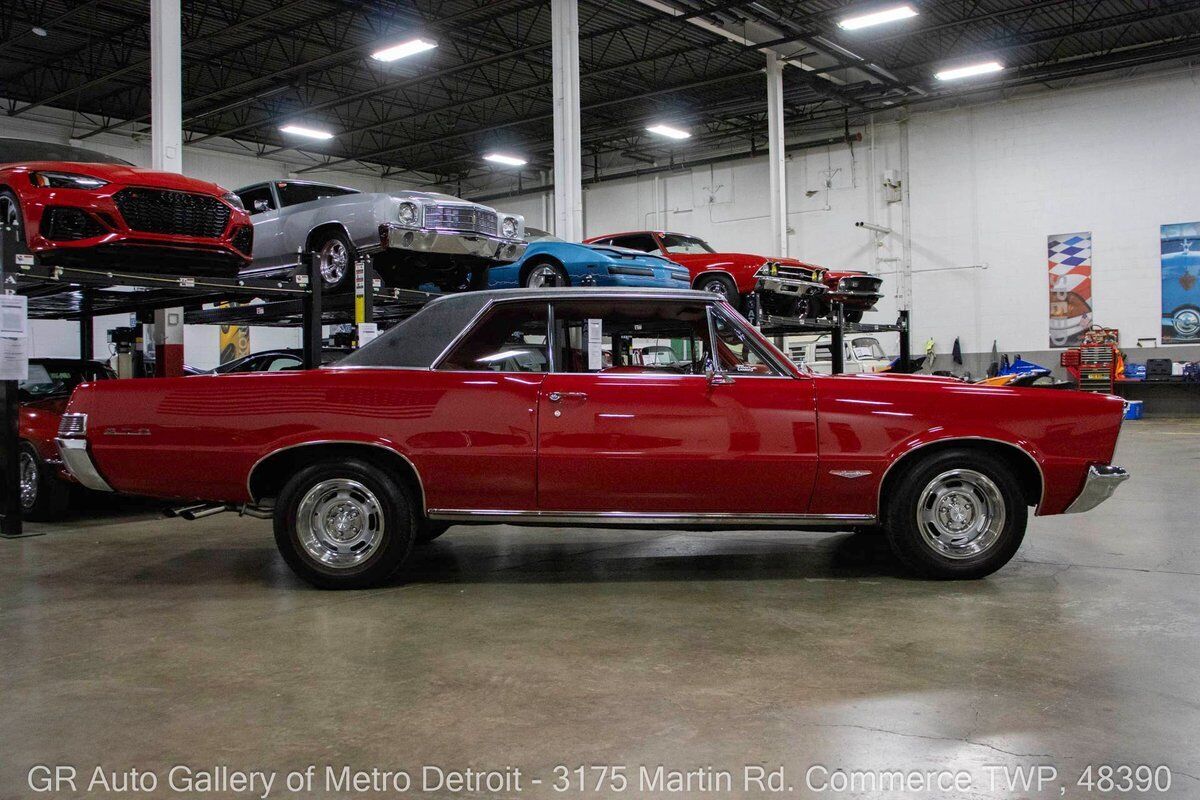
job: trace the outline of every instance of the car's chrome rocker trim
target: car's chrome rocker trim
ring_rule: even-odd
[[[774,514],[622,512],[618,511],[599,512],[498,510],[428,509],[427,516],[433,520],[460,522],[541,525],[569,525],[584,524],[614,526],[629,525],[639,526],[652,525],[695,525],[734,528],[817,526],[832,527],[873,524],[876,519],[874,515],[852,514],[812,515]]]
[[[1112,496],[1118,486],[1130,477],[1130,473],[1122,467],[1110,465],[1094,465],[1089,467],[1083,489],[1071,505],[1063,513],[1081,513],[1091,510]]]
[[[384,248],[445,255],[471,256],[503,262],[511,262],[521,258],[527,247],[527,241],[508,239],[476,232],[406,227],[396,223],[387,223],[380,226],[380,238]]]
[[[99,473],[91,459],[88,450],[87,440],[80,438],[66,438],[58,437],[56,441],[64,466],[75,479],[86,488],[97,491],[113,492],[112,488]]]

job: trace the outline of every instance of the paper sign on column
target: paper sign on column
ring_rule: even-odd
[[[0,380],[26,380],[28,376],[28,366],[29,354],[28,341],[27,298],[22,295],[0,295]]]
[[[374,340],[378,335],[378,323],[358,323],[358,342],[360,347]]]
[[[603,369],[603,360],[602,345],[603,341],[602,318],[588,318],[587,324],[588,371]]]

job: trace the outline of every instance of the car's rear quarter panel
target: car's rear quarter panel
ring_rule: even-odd
[[[1079,495],[1089,464],[1110,464],[1121,424],[1122,408],[1120,398],[1041,388],[988,387],[917,377],[878,375],[817,377],[818,435],[821,461],[811,513],[876,513],[880,485],[887,470],[907,454],[937,442],[953,440],[993,440],[1022,448],[1036,461],[1044,479],[1044,493],[1038,514],[1060,513]],[[870,475],[857,478],[836,476],[833,471],[870,470]]]

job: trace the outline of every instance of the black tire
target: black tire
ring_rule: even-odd
[[[415,544],[420,545],[428,544],[442,535],[451,527],[451,523],[422,519],[418,524],[415,539]]]
[[[319,462],[304,469],[291,478],[280,493],[275,507],[274,530],[277,547],[290,568],[300,577],[317,587],[327,589],[351,589],[375,586],[387,580],[401,567],[411,552],[417,525],[413,502],[405,489],[372,464],[356,459]],[[361,541],[344,545],[329,541],[335,534],[324,526],[319,527],[330,547],[324,547],[313,518],[334,519],[339,495],[331,495],[329,487],[348,486],[352,484],[363,488],[347,490],[343,503],[362,520],[361,528],[375,527],[378,532],[365,531],[363,536],[374,535],[369,546]],[[327,555],[328,560],[316,557],[317,552]]]
[[[543,260],[532,263],[525,268],[521,277],[522,286],[529,289],[548,288],[570,286],[570,281],[564,268],[557,263],[547,260]]]
[[[57,476],[53,467],[42,460],[31,443],[22,441],[18,456],[21,491],[21,511],[23,518],[33,521],[50,521],[61,519],[67,512],[70,504],[71,486]],[[31,482],[27,484],[27,470],[32,471]]]
[[[864,314],[864,309],[857,308],[855,309],[845,309],[844,312],[845,321],[851,323],[858,323],[862,321]]]
[[[923,577],[938,579],[976,579],[991,574],[1006,564],[1016,553],[1024,537],[1028,515],[1026,501],[1015,475],[1004,462],[987,454],[965,449],[953,449],[934,454],[915,463],[894,483],[888,497],[884,497],[884,524],[890,548],[905,567]],[[949,526],[963,523],[963,519],[996,521],[971,540],[971,529],[964,531],[959,544],[954,544],[955,531],[948,527],[939,528],[929,517],[938,517]],[[946,504],[939,503],[934,495],[925,496],[926,489],[944,488]],[[987,508],[1003,509],[1003,519],[996,513],[986,513]],[[933,542],[934,537],[941,541],[940,550]],[[939,510],[947,514],[945,518],[939,517]]]
[[[14,225],[17,230],[18,238],[23,238],[25,230],[23,212],[19,200],[11,190],[5,189],[0,189],[0,226]]]
[[[355,263],[357,254],[346,235],[340,230],[332,230],[315,235],[311,241],[310,253],[320,254],[322,258],[322,288],[325,293],[334,294],[347,291],[354,285]],[[329,272],[334,273],[326,278],[325,258],[330,258]],[[344,264],[338,269],[333,266],[340,256],[344,257]]]
[[[725,297],[727,301],[736,307],[739,305],[739,294],[735,283],[729,276],[719,273],[700,275],[694,284],[694,289],[711,292]]]

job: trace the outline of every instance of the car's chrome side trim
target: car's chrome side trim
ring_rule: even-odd
[[[56,441],[65,468],[86,488],[97,491],[113,492],[112,488],[99,473],[92,460],[89,453],[87,440],[80,438],[63,438],[59,437]]]
[[[253,502],[262,499],[255,496],[252,490],[251,482],[255,472],[262,463],[279,453],[298,448],[310,446],[329,445],[358,445],[378,448],[403,459],[409,466],[416,477],[420,494],[420,509],[426,508],[426,500],[424,484],[419,471],[411,460],[403,453],[393,447],[384,444],[356,440],[334,439],[322,439],[320,440],[310,440],[277,448],[257,459],[248,472],[246,481],[247,495]]]
[[[862,514],[767,514],[623,512],[619,511],[597,512],[504,510],[429,509],[427,516],[434,520],[485,523],[513,523],[570,525],[574,524],[629,525],[694,525],[739,528],[813,526],[832,527],[875,523],[875,516]]]

